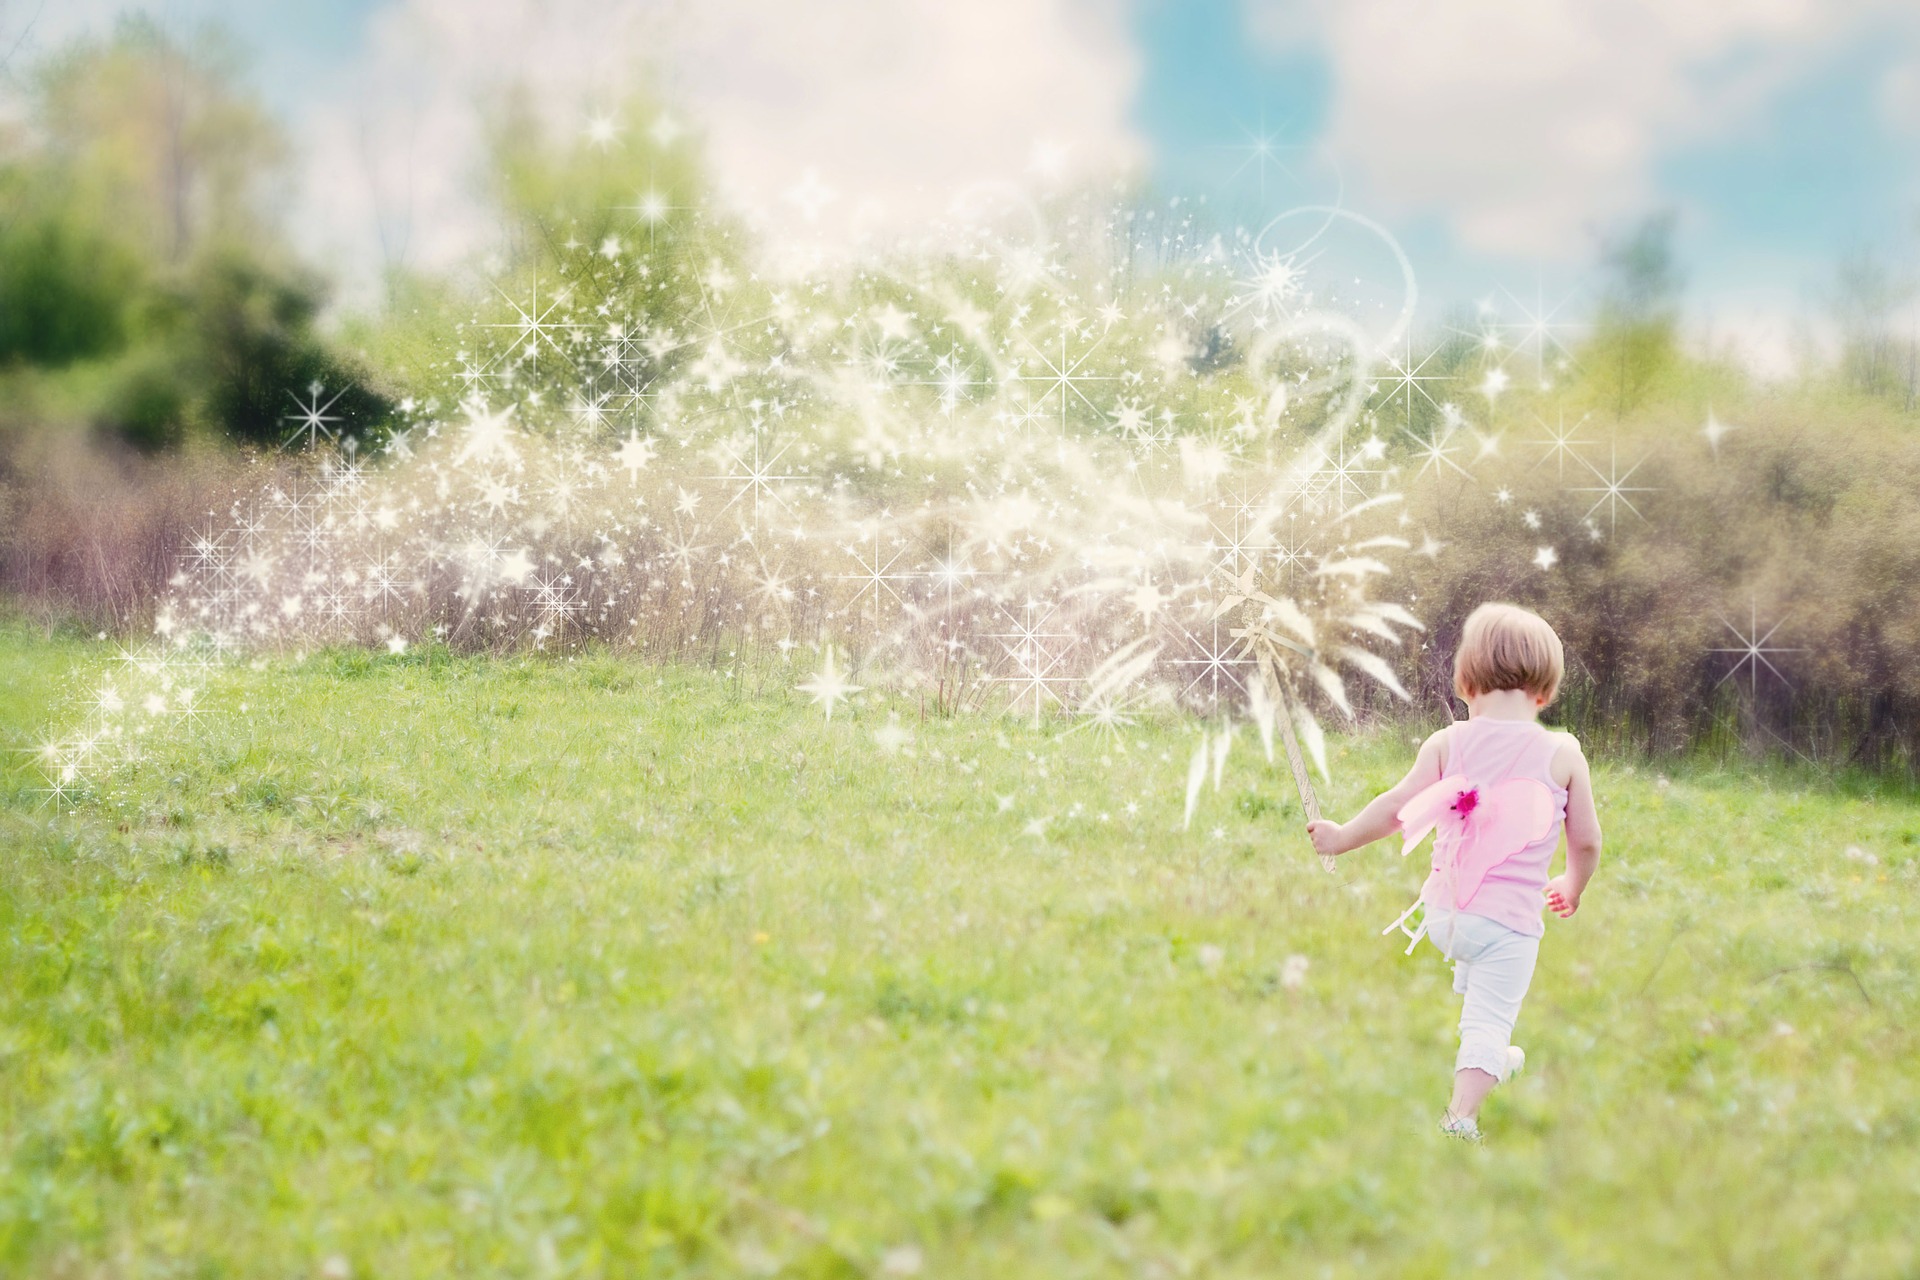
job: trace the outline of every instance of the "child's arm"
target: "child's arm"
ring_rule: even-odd
[[[1399,829],[1398,812],[1411,799],[1426,787],[1439,780],[1443,773],[1442,753],[1447,729],[1437,731],[1424,742],[1412,767],[1399,783],[1373,800],[1357,815],[1345,824],[1324,820],[1308,823],[1308,833],[1316,852],[1324,856],[1339,855],[1387,836]]]
[[[1545,888],[1548,907],[1563,919],[1577,912],[1583,891],[1599,867],[1602,838],[1588,764],[1577,742],[1569,736],[1554,760],[1554,774],[1566,771],[1568,796],[1565,826],[1566,842],[1566,866],[1563,874],[1550,880]]]

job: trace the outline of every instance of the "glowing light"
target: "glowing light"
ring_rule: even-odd
[[[835,707],[838,703],[850,699],[852,695],[862,691],[862,686],[852,684],[838,667],[835,651],[829,646],[821,670],[808,681],[799,685],[799,689],[810,696],[816,704],[824,708],[826,720],[830,721]]]

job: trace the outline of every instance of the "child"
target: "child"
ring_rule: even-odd
[[[1542,933],[1541,902],[1563,918],[1574,914],[1599,861],[1601,836],[1587,763],[1574,736],[1540,726],[1536,716],[1556,695],[1565,669],[1562,645],[1554,630],[1536,614],[1508,604],[1486,604],[1468,616],[1454,664],[1454,687],[1470,715],[1428,737],[1407,776],[1345,824],[1322,820],[1308,824],[1313,847],[1323,855],[1340,855],[1403,829],[1410,846],[1437,825],[1430,875],[1421,890],[1425,935],[1455,964],[1454,990],[1463,996],[1453,1093],[1441,1126],[1448,1135],[1478,1139],[1477,1114],[1486,1095],[1524,1063],[1524,1054],[1509,1041],[1534,969]],[[1564,826],[1567,843],[1566,872],[1549,880],[1550,862]]]

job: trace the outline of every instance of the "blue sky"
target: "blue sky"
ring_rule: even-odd
[[[1256,204],[1266,195],[1277,201],[1309,194],[1309,183],[1289,178],[1285,170],[1313,171],[1309,150],[1323,129],[1331,87],[1332,67],[1312,50],[1265,50],[1250,41],[1238,0],[1193,0],[1183,4],[1141,4],[1134,15],[1135,31],[1144,56],[1143,73],[1132,108],[1133,120],[1153,143],[1158,173],[1167,181],[1210,191],[1225,202]],[[1272,138],[1271,160],[1264,160],[1248,148],[1259,138]]]
[[[1780,301],[1817,295],[1841,251],[1870,244],[1891,258],[1909,254],[1920,219],[1916,139],[1893,124],[1885,97],[1886,80],[1920,53],[1911,25],[1867,20],[1854,31],[1812,41],[1802,58],[1774,61],[1765,88],[1716,129],[1696,133],[1684,128],[1651,139],[1645,188],[1613,209],[1594,213],[1586,235],[1548,252],[1505,253],[1455,234],[1444,198],[1395,210],[1391,220],[1425,277],[1429,292],[1462,299],[1545,281],[1556,291],[1588,284],[1598,240],[1647,213],[1670,208],[1679,212],[1677,238],[1697,308],[1734,307],[1761,293]],[[1243,144],[1263,132],[1283,145],[1275,153],[1300,180],[1267,166],[1265,205],[1316,198],[1344,188],[1347,201],[1366,210],[1371,189],[1392,186],[1392,174],[1370,167],[1367,154],[1342,153],[1328,129],[1344,69],[1311,38],[1277,48],[1249,32],[1248,6],[1240,0],[1139,3],[1134,22],[1146,59],[1133,117],[1152,143],[1164,179],[1211,192],[1237,211],[1260,204],[1261,165],[1250,163]],[[1712,80],[1751,54],[1733,31],[1725,48],[1675,69],[1712,99]],[[1485,139],[1458,138],[1424,145],[1468,149],[1489,145]],[[1510,164],[1525,168],[1535,158],[1516,150]]]
[[[1075,127],[1126,135],[1163,186],[1205,195],[1229,216],[1250,223],[1292,205],[1340,200],[1389,224],[1415,262],[1433,307],[1540,288],[1556,298],[1588,287],[1598,239],[1657,209],[1675,208],[1694,312],[1737,328],[1806,310],[1844,248],[1871,243],[1893,258],[1912,257],[1920,190],[1920,15],[1902,0],[1668,0],[1658,8],[1617,0],[1471,0],[1412,6],[1396,0],[975,0],[974,8],[1009,68],[1028,67],[1026,87],[1009,87],[1000,122],[1071,117]],[[469,17],[518,6],[554,13],[536,0],[159,0],[144,7],[182,28],[212,18],[250,50],[259,91],[292,122],[322,112],[369,57],[370,23],[385,10],[417,9],[456,33]],[[756,74],[818,14],[913,32],[911,12],[922,12],[930,43],[953,35],[937,0],[850,0],[796,9],[747,0],[705,0],[735,13],[726,48],[763,37],[738,74]],[[34,13],[48,40],[108,21],[120,0],[0,6],[0,36]],[[833,120],[838,134],[876,110],[858,102]],[[929,127],[951,131],[979,112],[953,110]],[[666,0],[608,0],[607,8],[662,8]],[[846,71],[819,80],[821,95],[843,92]],[[689,81],[713,98],[711,66]],[[765,116],[745,116],[738,129],[768,129]],[[1265,160],[1249,148],[1264,136],[1273,148]],[[981,57],[956,40],[954,58]],[[980,84],[960,67],[955,84]],[[1057,9],[1051,25],[1030,18]]]

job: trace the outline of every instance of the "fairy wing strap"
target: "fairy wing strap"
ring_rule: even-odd
[[[1456,909],[1463,909],[1473,898],[1489,871],[1553,831],[1555,802],[1546,784],[1531,778],[1511,778],[1486,786],[1473,785],[1459,778],[1444,778],[1428,786],[1402,806],[1397,816],[1403,832],[1403,856],[1437,830],[1435,868],[1450,871]]]

